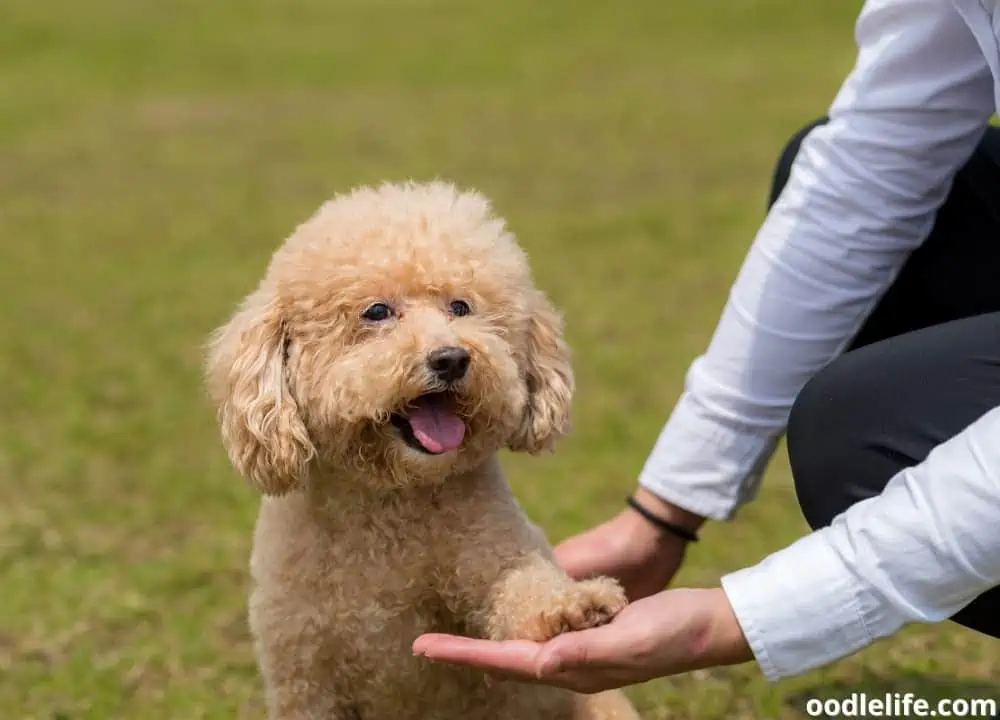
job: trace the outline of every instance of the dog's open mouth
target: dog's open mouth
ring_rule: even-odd
[[[392,415],[391,422],[400,432],[404,441],[412,448],[428,454],[439,455],[456,449],[462,444],[466,429],[465,423],[457,413],[453,396],[446,392],[424,394],[413,400],[401,411]]]

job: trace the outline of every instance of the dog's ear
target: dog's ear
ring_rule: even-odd
[[[261,492],[268,495],[280,495],[290,491],[300,482],[315,451],[299,413],[299,409],[288,388],[285,373],[286,336],[283,320],[271,293],[262,286],[246,298],[229,321],[214,332],[208,342],[205,372],[208,389],[217,409],[223,444],[234,467]]]
[[[564,339],[562,319],[542,292],[535,290],[529,303],[526,335],[521,353],[520,362],[528,397],[525,413],[520,427],[507,444],[512,451],[525,451],[533,454],[552,449],[556,440],[569,432],[572,400],[575,384],[570,358],[570,350]]]

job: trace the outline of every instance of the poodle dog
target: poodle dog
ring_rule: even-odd
[[[486,684],[480,672],[412,656],[411,643],[423,632],[445,632],[491,638],[545,640],[565,631],[605,623],[628,602],[618,584],[607,577],[574,582],[555,565],[548,541],[523,513],[504,479],[497,455],[502,448],[533,453],[549,449],[568,429],[574,379],[559,316],[532,280],[526,257],[484,196],[437,181],[364,187],[332,198],[295,230],[273,256],[264,278],[207,343],[206,382],[218,413],[222,442],[234,467],[263,495],[252,545],[249,619],[271,720],[607,720],[639,717],[621,692],[581,695],[535,684]]]

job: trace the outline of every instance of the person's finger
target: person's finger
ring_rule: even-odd
[[[534,677],[537,657],[541,645],[526,641],[514,641],[500,642],[441,634],[425,634],[415,640],[412,647],[414,654],[421,655],[429,659],[465,665],[491,671],[501,671],[523,677]]]
[[[429,634],[419,637],[413,644],[414,653],[435,660],[483,669],[493,683],[509,681],[557,686],[580,692],[591,693],[622,686],[643,680],[641,667],[635,667],[634,644],[627,629],[616,628],[613,623],[599,628],[560,635],[542,645],[525,641],[496,642],[442,634]]]
[[[421,636],[414,644],[414,652],[430,659],[467,665],[484,670],[484,682],[488,687],[505,682],[548,685],[588,694],[625,686],[634,682],[632,678],[633,669],[615,664],[603,668],[595,663],[587,664],[585,653],[572,656],[575,661],[584,663],[573,669],[539,671],[539,663],[530,659],[535,655],[541,656],[542,646],[521,641],[497,642],[478,640],[457,636],[430,634]],[[557,638],[548,644],[556,643]]]

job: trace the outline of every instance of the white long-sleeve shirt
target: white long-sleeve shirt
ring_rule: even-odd
[[[1000,0],[868,0],[856,25],[857,62],[832,104],[829,123],[814,130],[802,144],[785,189],[761,227],[735,283],[709,347],[689,368],[685,389],[640,476],[640,483],[658,496],[706,517],[726,519],[755,495],[759,480],[784,430],[793,401],[807,380],[844,349],[909,256],[927,237],[954,176],[976,147],[1000,99]],[[853,653],[908,623],[943,620],[1000,581],[1000,408],[938,448],[921,464],[896,475],[882,494],[853,506],[829,527],[813,533],[753,566],[725,576],[722,582],[762,670],[769,680],[800,673]]]

